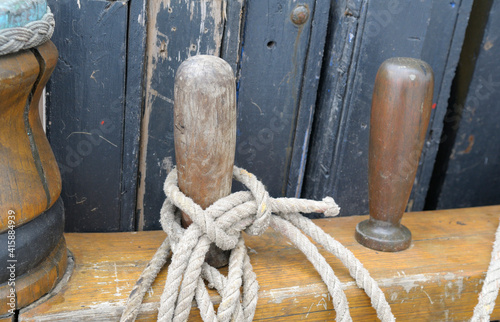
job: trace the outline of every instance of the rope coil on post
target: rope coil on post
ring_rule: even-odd
[[[192,304],[192,299],[196,300],[203,321],[252,321],[257,303],[258,285],[241,233],[242,230],[252,235],[261,235],[270,226],[290,239],[306,256],[316,269],[325,283],[332,298],[337,321],[351,321],[347,299],[342,288],[342,284],[335,275],[331,267],[312,242],[306,236],[306,234],[340,259],[347,268],[359,287],[364,289],[369,297],[379,319],[383,321],[396,321],[382,291],[363,266],[350,251],[299,213],[320,212],[328,216],[336,216],[340,209],[331,197],[319,201],[291,198],[271,198],[260,181],[252,174],[235,166],[233,172],[233,177],[244,184],[251,191],[237,192],[219,200],[204,210],[181,192],[177,185],[177,173],[175,169],[168,175],[164,185],[164,190],[167,197],[161,210],[161,223],[167,237],[143,272],[130,294],[126,307],[121,317],[121,321],[135,321],[143,298],[172,251],[172,259],[168,269],[167,279],[160,303],[158,321],[187,321]],[[228,277],[224,276],[216,269],[204,262],[206,254],[212,241],[222,250],[232,250],[229,262]],[[208,281],[208,286],[217,290],[222,298],[216,314],[203,280]],[[189,215],[193,222],[187,229],[181,227],[179,209]]]
[[[49,7],[47,5],[47,11],[43,17],[39,20],[33,21],[28,23],[22,27],[15,27],[3,29],[0,29],[0,55],[4,55],[17,52],[18,51],[35,47],[44,43],[50,39],[54,31],[55,23],[54,17]]]

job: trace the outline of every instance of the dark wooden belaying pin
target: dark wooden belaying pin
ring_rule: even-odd
[[[230,194],[231,189],[236,140],[236,84],[234,74],[229,64],[217,56],[199,55],[190,58],[183,62],[177,70],[174,89],[174,132],[175,150],[179,187],[181,191],[204,209],[208,207],[219,199]],[[230,251],[222,251],[213,243],[206,257],[206,262],[215,267],[221,267],[227,265]],[[192,222],[188,215],[182,214],[182,223],[184,227],[189,226]]]
[[[411,231],[400,223],[411,192],[424,142],[431,111],[434,79],[431,67],[426,63],[420,60],[411,58],[391,58],[382,63],[376,76],[372,102],[369,149],[369,202],[370,218],[357,224],[355,234],[356,240],[361,244],[371,249],[392,252],[400,251],[408,248],[411,243]]]

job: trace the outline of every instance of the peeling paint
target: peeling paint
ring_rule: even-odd
[[[166,97],[164,88],[160,88],[157,82],[153,83],[154,76],[158,74],[157,69],[158,64],[162,63],[162,72],[169,76],[176,74],[174,68],[183,60],[193,55],[203,54],[216,55],[220,54],[224,29],[223,24],[225,20],[227,5],[226,1],[220,0],[182,1],[173,3],[169,0],[149,1],[148,10],[146,49],[147,62],[146,67],[146,76],[145,105],[141,127],[140,157],[139,164],[140,179],[137,196],[138,220],[138,230],[144,230],[144,216],[145,190],[148,166],[147,162],[149,153],[148,148],[150,132],[150,120],[152,113],[152,106],[157,98],[169,104],[173,104],[173,97]],[[166,32],[163,19],[165,11],[169,14],[181,9],[185,18],[189,17],[193,25],[188,25],[191,33],[190,37],[182,40],[186,44],[175,50],[171,47],[175,37],[179,34],[190,34],[181,28],[186,28],[186,22],[177,24],[173,19]],[[162,163],[156,162],[151,168],[162,167]],[[179,38],[175,38],[176,47],[178,44]],[[139,19],[144,19],[144,15],[140,15]],[[165,61],[174,63],[165,65]]]
[[[283,302],[284,300],[297,297],[299,295],[305,293],[309,294],[310,296],[314,296],[315,294],[319,294],[323,295],[325,287],[324,284],[319,283],[317,284],[312,284],[304,286],[296,286],[284,288],[268,290],[263,290],[259,292],[259,299],[263,299],[269,303],[279,304]]]
[[[418,287],[422,284],[427,282],[432,278],[428,275],[422,274],[418,274],[411,276],[406,276],[404,272],[402,272],[402,276],[398,271],[398,276],[391,278],[385,279],[378,281],[378,284],[383,287],[391,287],[400,286],[408,293],[414,288]]]
[[[444,279],[448,281],[445,285],[445,289],[444,290],[445,294],[445,298],[451,298],[452,301],[455,301],[457,298],[461,298],[461,296],[463,292],[464,287],[463,282],[463,278],[461,275],[460,277],[450,272],[444,276]]]

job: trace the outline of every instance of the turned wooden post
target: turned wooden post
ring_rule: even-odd
[[[37,47],[6,55],[0,57],[0,222],[0,259],[5,268],[0,271],[0,315],[11,313],[10,309],[18,310],[32,303],[49,292],[64,275],[67,264],[67,251],[63,235],[64,225],[64,207],[60,198],[61,188],[61,178],[57,164],[39,118],[38,103],[44,87],[56,65],[58,57],[57,49],[50,40]]]
[[[409,247],[411,243],[411,232],[400,223],[409,198],[414,181],[422,149],[431,112],[431,106],[433,94],[433,73],[431,67],[426,63],[420,60],[411,58],[392,58],[387,60],[382,64],[377,73],[373,95],[370,128],[369,155],[369,200],[370,218],[358,224],[355,234],[357,241],[367,247],[382,251],[400,251]]]
[[[199,55],[190,58],[181,64],[177,71],[174,89],[174,131],[175,149],[179,189],[205,209],[219,199],[230,194],[231,189],[236,139],[236,85],[234,75],[230,65],[223,60],[215,56]],[[230,252],[220,250],[213,243],[206,257],[207,262],[215,267],[221,267],[227,265]],[[184,227],[189,226],[192,221],[187,215],[183,214],[182,222]]]

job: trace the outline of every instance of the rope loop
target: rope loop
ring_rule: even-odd
[[[237,192],[220,199],[204,210],[191,199],[182,193],[178,187],[176,169],[172,170],[165,180],[164,191],[167,197],[161,210],[161,225],[168,236],[144,271],[131,292],[120,321],[134,321],[138,314],[142,299],[171,253],[172,257],[158,311],[158,321],[187,321],[194,298],[204,321],[252,321],[257,303],[259,286],[242,235],[242,230],[251,235],[262,235],[270,226],[288,238],[303,253],[316,269],[327,286],[336,314],[336,321],[351,321],[348,303],[341,283],[335,275],[332,268],[314,245],[306,236],[310,237],[340,259],[349,271],[359,287],[365,289],[381,321],[395,321],[394,317],[383,293],[367,271],[351,252],[305,217],[299,213],[321,212],[328,216],[336,216],[340,209],[331,197],[327,197],[320,201],[292,198],[271,198],[264,186],[253,174],[235,166],[233,170],[234,179],[240,181],[249,191]],[[212,242],[224,250],[231,250],[227,277],[205,262],[205,256]],[[209,287],[215,288],[221,296],[221,302],[216,313],[205,285],[205,280]],[[181,211],[188,215],[193,222],[188,228],[184,229],[181,225]]]

